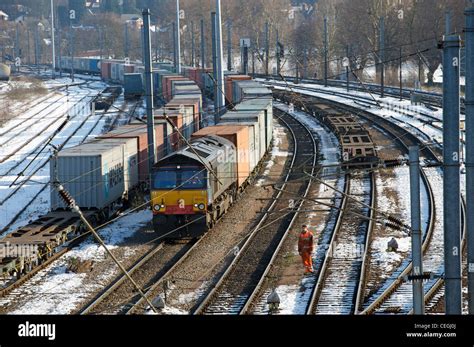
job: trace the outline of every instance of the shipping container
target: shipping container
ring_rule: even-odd
[[[254,151],[251,151],[254,139],[249,136],[249,126],[241,125],[232,125],[223,124],[215,126],[207,127],[193,134],[192,139],[201,138],[210,135],[215,135],[220,136],[232,142],[236,146],[237,156],[237,171],[238,187],[242,186],[243,184],[251,174],[250,165],[251,156],[254,156]]]
[[[123,65],[124,73],[124,74],[131,73],[135,73],[135,65],[131,64],[125,64]]]
[[[166,74],[170,74],[169,73],[167,70],[159,69],[153,69],[153,82],[154,88],[153,86],[154,92],[154,97],[160,99],[161,97],[162,92],[161,85],[161,76],[166,73]]]
[[[51,178],[59,180],[75,200],[78,206],[84,209],[106,209],[116,202],[120,202],[123,196],[138,184],[138,154],[136,140],[131,139],[99,140],[60,151],[57,158],[53,158],[50,162]],[[51,210],[66,208],[54,187],[51,191]]]
[[[180,76],[164,76],[162,80],[163,94],[163,99],[167,101],[167,102],[171,100],[172,98],[172,81],[178,81],[188,80],[187,78]]]
[[[167,114],[181,114],[183,119],[183,126],[180,130],[184,136],[188,139],[190,138],[195,129],[194,118],[194,109],[191,107],[186,107],[182,104],[169,103],[164,107]]]
[[[247,75],[230,75],[232,76],[227,76],[225,80],[225,86],[226,104],[233,104],[233,81],[251,80],[251,77]]]
[[[233,103],[236,104],[240,102],[245,98],[254,98],[263,97],[272,98],[272,93],[270,89],[262,86],[261,84],[255,81],[247,81],[233,81]]]
[[[266,131],[266,149],[269,149],[273,138],[273,100],[265,98],[259,98],[255,99],[245,100],[238,104],[235,108],[238,111],[259,112],[263,116],[264,120],[263,124]]]
[[[144,85],[142,78],[142,75],[138,73],[135,73],[131,74],[125,74],[124,77],[124,90],[125,98],[131,98],[143,96],[145,94]]]
[[[225,120],[220,123],[216,126],[247,126],[249,135],[249,171],[252,172],[255,170],[260,160],[260,152],[259,148],[260,138],[258,128],[258,123],[254,122],[235,122],[231,120]]]
[[[172,97],[170,100],[174,97],[180,95],[190,96],[191,95],[201,95],[201,90],[193,81],[189,81],[193,84],[189,85],[175,84],[171,93]],[[176,82],[178,81],[173,81]],[[184,82],[186,81],[181,81]]]
[[[136,139],[138,148],[138,173],[140,182],[147,182],[149,178],[148,163],[148,130],[146,124],[138,124],[134,125],[129,125],[123,126],[116,130],[100,136],[99,138],[132,138]],[[167,154],[164,149],[164,132],[168,128],[164,126],[163,122],[158,122],[155,126],[155,148],[156,146],[155,154],[158,161]]]
[[[92,73],[97,74],[101,72],[101,64],[100,59],[96,58],[89,58],[89,69]]]
[[[154,115],[155,123],[159,121],[167,121],[167,118],[173,125],[173,127],[176,127],[183,136],[183,117],[180,113],[173,111],[169,113],[167,111],[166,114],[164,108],[154,111]],[[169,141],[169,147],[171,151],[175,151],[182,147],[185,142],[176,130],[173,128],[171,133],[167,134]]]
[[[107,81],[111,79],[111,62],[107,61],[102,61],[101,64],[101,76],[103,80]]]
[[[266,144],[266,137],[267,135],[265,127],[265,120],[262,112],[244,111],[230,111],[221,117],[219,124],[223,123],[234,122],[243,122],[258,123],[258,131],[259,141],[258,146],[259,152],[259,160],[265,155],[267,147]]]
[[[198,98],[188,98],[178,99],[174,98],[166,105],[170,106],[179,107],[191,107],[193,111],[194,127],[194,131],[198,131],[201,127],[201,120],[202,122],[201,116],[200,99]]]

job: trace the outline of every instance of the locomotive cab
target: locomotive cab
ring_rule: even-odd
[[[233,200],[233,195],[236,190],[236,159],[235,146],[229,141],[223,138],[215,136],[209,136],[203,139],[192,141],[193,148],[187,147],[164,158],[154,166],[152,174],[151,205],[155,232],[167,239],[179,239],[187,237],[197,237],[210,228],[225,212]]]

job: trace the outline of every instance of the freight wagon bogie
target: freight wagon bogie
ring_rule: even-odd
[[[76,214],[70,211],[53,211],[33,222],[12,232],[0,241],[0,246],[5,257],[0,258],[0,275],[4,277],[14,277],[19,278],[47,260],[52,256],[66,243],[74,236],[84,232],[86,228]],[[94,224],[94,219],[92,213],[86,213],[87,218]]]
[[[324,104],[315,101],[310,97],[301,96],[297,98],[292,94],[281,91],[274,90],[275,99],[279,100],[302,110],[314,116],[327,128],[335,134],[339,139],[342,163],[344,169],[371,167],[375,166],[379,164],[379,159],[377,155],[376,146],[371,137],[369,132],[361,122],[353,115],[349,113],[340,111]]]

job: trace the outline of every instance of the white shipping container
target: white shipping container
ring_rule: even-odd
[[[115,202],[119,202],[125,193],[135,185],[138,180],[138,156],[135,139],[126,139],[121,143],[114,139],[112,141],[100,140],[78,146],[61,151],[56,158],[52,159],[50,163],[51,177],[52,181],[58,180],[75,200],[79,207],[86,209],[103,209],[110,206]],[[56,191],[52,188],[51,195],[51,210],[66,208]]]
[[[266,132],[266,149],[269,149],[273,138],[273,100],[265,98],[257,98],[259,99],[245,100],[243,101],[236,106],[236,110],[242,111],[255,112],[261,112],[264,118],[264,125]]]

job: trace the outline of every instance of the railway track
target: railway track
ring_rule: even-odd
[[[367,252],[364,251],[374,225],[373,217],[376,206],[375,189],[375,175],[371,173],[364,173],[358,178],[350,174],[346,181],[346,192],[363,205],[345,198],[336,226],[332,241],[320,273],[307,310],[307,314],[354,314],[357,310],[358,305],[357,300],[362,296],[358,293],[363,292],[362,277]]]
[[[152,248],[136,261],[128,270],[129,274],[133,276],[135,281],[142,287],[146,296],[153,300],[150,295],[156,287],[160,286],[168,275],[186,259],[202,240],[205,236],[198,240],[191,241],[185,244],[169,244],[161,243]],[[77,312],[82,315],[108,313],[129,314],[140,308],[147,309],[143,299],[130,284],[126,276],[120,273],[105,290],[100,293],[91,301]]]
[[[8,127],[2,127],[0,134],[1,139],[14,130],[17,134],[42,121],[49,119],[50,114],[59,108],[65,100],[67,100],[70,95],[69,90],[67,93],[54,100],[49,104],[42,107],[33,114],[31,115],[20,124],[15,123]],[[49,92],[46,96],[32,100],[22,105],[19,112],[19,116],[30,108],[30,105],[38,105],[51,98],[54,94],[53,92]],[[0,147],[3,147],[16,138],[16,135],[12,135],[0,143]],[[69,85],[50,88],[56,92],[64,89],[68,90]],[[82,83],[73,85],[82,89],[84,86],[89,84],[89,82],[84,82]],[[0,159],[0,163],[2,163],[12,156],[10,155],[2,156]],[[49,124],[50,126],[54,124],[59,120],[55,117],[53,122]],[[25,141],[25,143],[29,143],[31,141]],[[13,154],[17,152],[19,150],[15,150]],[[84,96],[79,102],[85,98]]]
[[[22,179],[8,195],[1,200],[0,206],[4,205],[6,202],[18,193],[22,191],[22,187],[28,182],[41,170],[46,167],[49,162],[49,156],[46,159],[37,163],[31,173],[24,177]],[[44,183],[33,195],[30,200],[26,203],[22,209],[15,214],[5,226],[0,230],[0,234],[6,232],[22,215],[28,208],[46,189],[49,185],[49,183]],[[68,135],[64,141],[57,145],[58,150],[60,150],[69,144],[69,143],[93,116],[91,112],[89,115],[84,118],[71,134]],[[95,124],[90,128],[94,129],[100,121],[101,119],[99,116],[94,120]],[[78,144],[80,144],[86,141],[91,132],[89,132],[86,137],[85,135]]]
[[[295,201],[295,195],[305,197],[310,189],[311,180],[301,180],[304,176],[302,168],[306,165],[312,167],[311,175],[313,173],[316,162],[317,146],[314,138],[307,128],[301,123],[287,114],[275,109],[275,113],[279,115],[290,131],[294,140],[294,154],[283,185],[268,210],[240,249],[238,254],[223,273],[213,288],[194,311],[193,314],[240,314],[246,312],[261,287],[264,278],[272,264],[302,205],[302,200]],[[298,180],[290,184],[291,180]],[[289,201],[294,202],[289,205]]]
[[[425,269],[430,270],[435,274],[443,274],[442,257],[443,252],[442,239],[442,206],[442,197],[436,195],[436,204],[433,187],[442,184],[442,169],[428,168],[421,168],[421,176],[428,193],[430,208],[430,220],[427,232],[424,236],[422,248],[423,249]],[[389,278],[375,294],[365,300],[359,313],[363,314],[382,313],[403,313],[408,314],[412,312],[411,307],[411,283],[406,283],[403,278],[411,272],[412,262],[405,263],[393,273],[395,274]],[[408,147],[414,145],[421,145],[421,157],[428,163],[440,167],[441,147],[424,146],[423,142],[413,133],[413,129],[407,130],[392,121],[377,116],[369,112],[361,111],[356,108],[333,101],[331,103],[343,109],[354,111],[360,116],[392,135],[395,140],[408,152]],[[436,278],[429,281],[425,286],[425,303],[432,299],[442,287],[444,281],[440,278]],[[465,217],[465,208],[463,204],[462,213]],[[463,233],[463,246],[465,241],[465,237]]]
[[[421,101],[435,107],[442,108],[442,96],[440,93],[417,90],[413,90],[412,88],[402,88],[402,98],[406,100],[410,100],[413,93],[415,93],[421,96]],[[365,92],[369,91],[374,94],[381,94],[381,87],[379,84],[371,83],[364,83],[363,87],[359,82],[350,82],[349,86],[351,91],[357,90],[358,91]],[[387,95],[398,98],[400,97],[400,87],[385,86],[384,91],[385,95]],[[328,80],[328,85],[331,87],[346,88],[346,81],[334,80]],[[300,79],[299,83],[306,84],[311,84],[324,85],[324,81],[320,80],[304,78],[306,79]],[[276,76],[256,75],[256,77],[268,79],[272,79]],[[295,83],[295,77],[285,76],[285,80],[291,82]],[[463,97],[461,107],[463,113],[465,112],[464,101]]]
[[[5,287],[0,289],[0,298],[2,298],[21,286],[29,280],[34,276],[57,260],[76,246],[83,241],[91,234],[86,233],[78,236],[71,240],[65,245],[64,245],[58,250],[50,257],[38,266],[34,268],[29,272],[21,277],[15,280],[13,283],[9,284]]]

